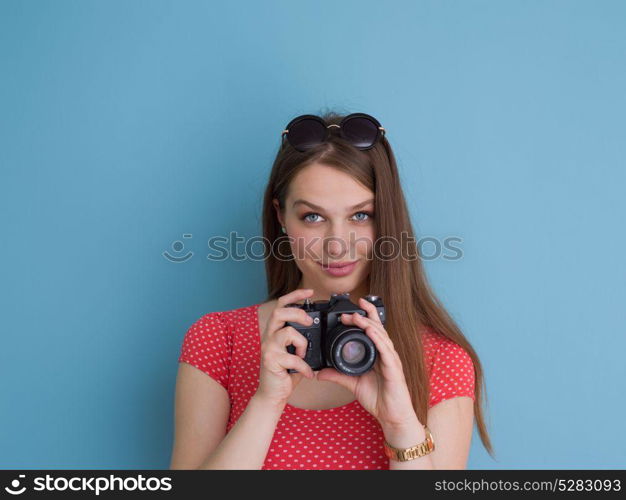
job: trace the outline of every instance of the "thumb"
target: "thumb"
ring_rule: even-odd
[[[348,389],[354,393],[357,384],[358,378],[344,374],[339,372],[333,368],[324,368],[317,372],[317,381],[328,381],[336,383]]]

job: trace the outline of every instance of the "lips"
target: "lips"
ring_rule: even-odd
[[[329,263],[325,265],[323,263],[319,262],[318,263],[323,266],[321,267],[330,268],[339,268],[347,266],[355,263],[358,261],[342,261],[344,262],[333,263]]]
[[[350,262],[329,263],[325,265],[319,261],[318,263],[324,271],[326,273],[331,276],[336,277],[341,277],[349,275],[355,268],[358,262],[359,261],[354,261]]]

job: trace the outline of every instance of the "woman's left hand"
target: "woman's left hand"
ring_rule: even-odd
[[[342,314],[341,319],[342,323],[348,325],[354,325],[364,330],[366,334],[374,343],[378,351],[377,358],[373,369],[359,376],[346,375],[333,368],[324,368],[317,373],[317,380],[335,382],[351,390],[361,405],[378,420],[382,427],[398,427],[415,422],[417,419],[403,372],[401,361],[387,332],[378,315],[376,307],[370,302],[360,297],[358,306],[367,313],[367,318],[355,312],[350,315]]]

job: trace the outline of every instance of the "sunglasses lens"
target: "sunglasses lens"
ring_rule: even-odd
[[[322,142],[325,138],[327,131],[325,125],[318,121],[313,119],[303,119],[288,127],[289,131],[287,135],[290,144],[296,149],[300,151],[304,151]]]
[[[379,133],[378,125],[368,118],[362,117],[356,117],[348,120],[342,127],[342,132],[345,139],[359,149],[363,149],[371,147],[375,142]]]

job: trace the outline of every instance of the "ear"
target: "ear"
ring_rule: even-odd
[[[284,226],[284,222],[282,218],[282,214],[278,200],[275,197],[272,201],[272,203],[275,209],[280,226]]]

